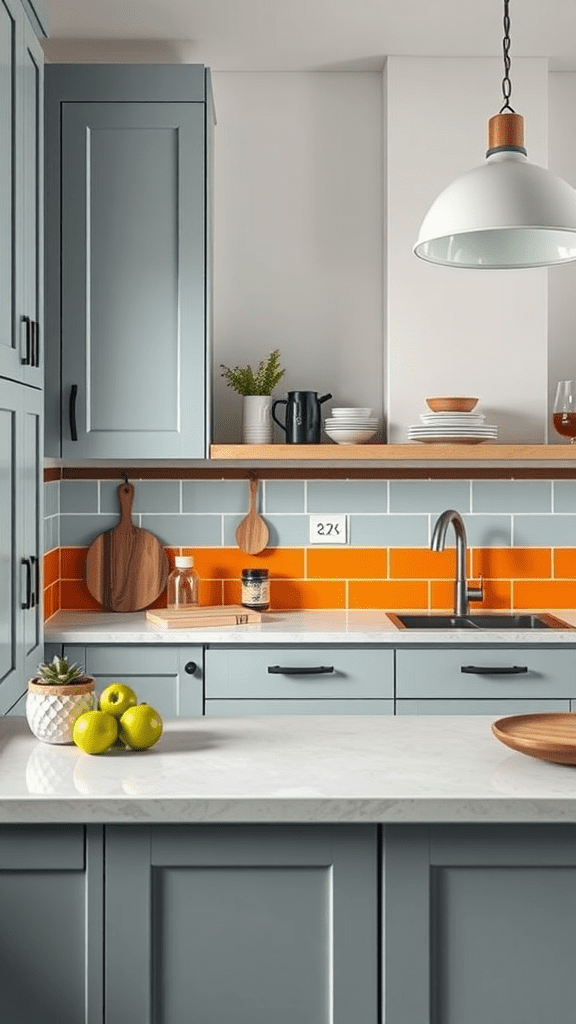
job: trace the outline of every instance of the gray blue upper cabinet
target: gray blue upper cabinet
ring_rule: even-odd
[[[210,218],[208,208],[213,111],[209,73],[202,65],[53,65],[46,68],[47,338],[50,366],[47,381],[46,424],[47,454],[69,458],[205,458],[209,442],[208,386],[210,338],[209,289]]]
[[[31,5],[22,6],[19,0],[0,0],[0,62],[2,69],[2,84],[0,90],[0,235],[2,242],[0,261],[0,376],[41,389],[43,369],[43,248],[41,243],[43,214],[43,57],[36,33],[42,29],[35,16],[33,23],[28,19],[34,15]]]

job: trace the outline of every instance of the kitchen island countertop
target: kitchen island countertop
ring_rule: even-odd
[[[263,614],[262,623],[234,626],[163,630],[152,627],[147,621],[145,612],[122,613],[61,610],[45,622],[45,642],[77,644],[233,644],[390,644],[478,644],[491,643],[576,644],[576,632],[568,630],[459,630],[437,629],[432,630],[398,629],[383,610],[333,610],[275,611]],[[570,609],[551,613],[576,628],[576,610]]]
[[[24,718],[0,719],[0,823],[165,823],[312,823],[333,822],[356,823],[576,823],[576,769],[540,761],[509,750],[492,736],[489,717],[282,716],[246,718],[195,718],[167,720],[161,741],[149,752],[115,751],[92,757],[71,746],[43,745],[33,737]]]

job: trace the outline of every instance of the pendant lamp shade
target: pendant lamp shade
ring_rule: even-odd
[[[450,184],[435,200],[423,221],[413,251],[421,259],[435,264],[473,269],[500,269],[540,267],[576,260],[576,191],[566,182],[549,170],[528,162],[526,156],[517,150],[503,149],[489,154],[484,164],[469,171]]]
[[[504,0],[504,75],[502,86],[504,103],[499,113],[490,118],[488,125],[488,147],[486,162],[459,177],[437,197],[423,221],[413,251],[420,259],[441,265],[474,269],[512,269],[549,266],[576,260],[576,190],[548,169],[528,162],[524,145],[524,125],[522,116],[511,107],[509,0]]]

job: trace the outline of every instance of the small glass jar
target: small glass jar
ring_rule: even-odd
[[[199,583],[198,576],[193,567],[193,558],[189,556],[175,556],[175,569],[169,574],[167,585],[167,609],[184,609],[198,605],[199,595]]]
[[[270,593],[269,574],[267,569],[258,569],[248,568],[242,570],[242,592],[241,601],[242,605],[253,610],[262,611],[269,609],[270,599]]]

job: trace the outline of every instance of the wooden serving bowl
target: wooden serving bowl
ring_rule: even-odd
[[[425,400],[429,408],[434,412],[468,412],[472,411],[480,399],[473,397],[432,397]]]

